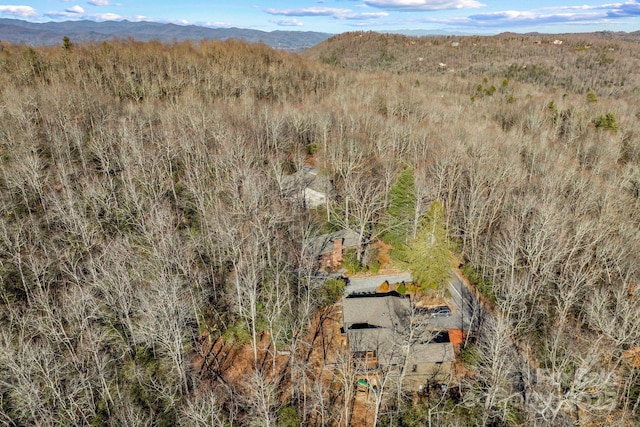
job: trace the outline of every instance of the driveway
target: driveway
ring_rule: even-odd
[[[465,330],[469,330],[473,324],[477,324],[482,311],[479,302],[463,282],[462,278],[453,271],[451,273],[452,278],[449,284],[449,288],[451,295],[450,301],[452,304],[452,310],[458,315],[456,320],[458,325],[457,328],[461,328]]]

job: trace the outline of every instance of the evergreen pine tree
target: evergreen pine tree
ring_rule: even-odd
[[[427,215],[422,219],[420,228],[415,239],[410,242],[406,251],[414,282],[424,289],[440,290],[445,286],[449,278],[451,266],[451,244],[447,236],[443,205],[435,200],[431,205]]]

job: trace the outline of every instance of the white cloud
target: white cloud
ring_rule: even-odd
[[[555,6],[539,9],[542,11],[554,12],[559,13],[570,11],[592,11],[597,10],[606,11],[611,17],[632,16],[640,15],[640,2],[635,0],[633,1],[628,1],[623,3],[619,3],[596,5],[561,6]]]
[[[586,25],[595,26],[609,26],[617,23],[623,23],[622,19],[640,16],[640,1],[635,0],[623,3],[575,6],[557,6],[526,10],[507,10],[474,14],[464,17],[451,18],[427,17],[406,21],[404,25],[431,24],[439,24],[454,28],[512,30],[516,31],[520,28],[540,29],[551,26],[564,25],[582,26]]]
[[[293,9],[267,9],[266,12],[272,15],[293,16],[328,16],[337,19],[357,20],[382,18],[388,16],[388,13],[384,12],[364,13],[357,13],[350,9],[343,8],[309,7],[311,8]]]
[[[235,25],[227,22],[217,21],[206,21],[204,22],[194,23],[194,25],[199,25],[207,27],[216,28],[231,28]]]
[[[621,17],[640,16],[640,2],[636,1],[630,1],[628,2],[611,5],[611,10],[609,13],[609,17]]]
[[[113,13],[105,13],[101,14],[93,14],[86,16],[87,18],[94,19],[98,21],[104,21],[119,20],[124,19],[123,17],[117,14]]]
[[[76,13],[63,11],[65,12],[53,11],[49,11],[51,12],[46,12],[44,15],[48,17],[55,18],[81,18],[82,16]]]
[[[125,19],[121,16],[113,13],[93,14],[89,13],[85,13],[83,9],[81,13],[75,6],[65,10],[64,12],[59,12],[55,11],[47,12],[44,15],[48,17],[55,18],[87,19],[97,21],[105,21],[118,20]]]
[[[107,0],[88,0],[87,3],[96,6],[108,6],[112,5],[111,1]]]
[[[274,23],[279,26],[303,26],[302,22],[294,18],[289,19],[275,20],[270,20],[270,22]]]
[[[0,15],[10,15],[25,18],[37,16],[37,12],[33,7],[21,5],[0,5]]]
[[[586,10],[600,9],[603,6],[583,5],[577,5],[575,6],[552,6],[539,9],[539,10],[544,11],[562,12],[563,11]]]
[[[455,9],[478,8],[486,5],[474,0],[365,0],[364,4],[373,7],[390,10],[405,11],[434,11]]]
[[[77,5],[72,6],[72,7],[65,9],[65,11],[70,13],[81,14],[85,13],[84,9],[81,6]]]
[[[452,25],[480,28],[543,28],[544,26],[562,24],[602,24],[608,18],[608,14],[604,12],[584,13],[541,13],[541,11],[511,11],[506,11],[478,14],[469,16],[465,18],[459,18],[440,22]]]
[[[267,13],[274,15],[297,16],[336,16],[352,12],[352,9],[329,8],[325,7],[309,7],[311,8],[293,9],[275,9],[271,8],[266,10]]]
[[[348,14],[344,16],[344,19],[352,19],[357,20],[374,19],[381,18],[389,16],[389,14],[385,12],[371,12],[367,13],[358,13]]]
[[[559,24],[576,24],[585,25],[612,24],[614,19],[640,16],[640,3],[634,2],[628,2],[623,4],[609,4],[597,6],[573,7],[561,7],[547,8],[529,11],[505,11],[472,15],[467,17],[463,25],[482,27],[529,27]]]

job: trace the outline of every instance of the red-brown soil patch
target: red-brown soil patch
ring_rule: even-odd
[[[292,381],[307,381],[310,387],[313,382],[321,381],[323,390],[333,399],[340,400],[344,398],[340,395],[341,389],[336,382],[334,371],[340,360],[339,354],[346,349],[346,338],[341,334],[342,316],[342,308],[340,303],[319,312],[314,318],[309,328],[299,342],[294,355],[287,350],[274,353],[268,333],[262,333],[257,347],[258,363],[255,363],[253,350],[250,343],[240,346],[225,342],[222,338],[214,339],[208,334],[203,335],[198,355],[193,360],[193,366],[203,380],[202,388],[214,389],[223,383],[225,389],[230,389],[242,394],[252,386],[249,380],[256,369],[260,370],[267,380],[277,385],[280,401],[285,402],[290,400],[292,375],[296,377]],[[304,375],[299,372],[292,374],[291,365],[292,360],[304,366]],[[306,423],[311,426],[321,424],[320,419],[312,417]]]

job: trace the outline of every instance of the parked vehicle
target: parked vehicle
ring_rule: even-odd
[[[450,307],[446,306],[439,306],[430,310],[430,316],[433,317],[447,317],[451,316],[451,311]]]

